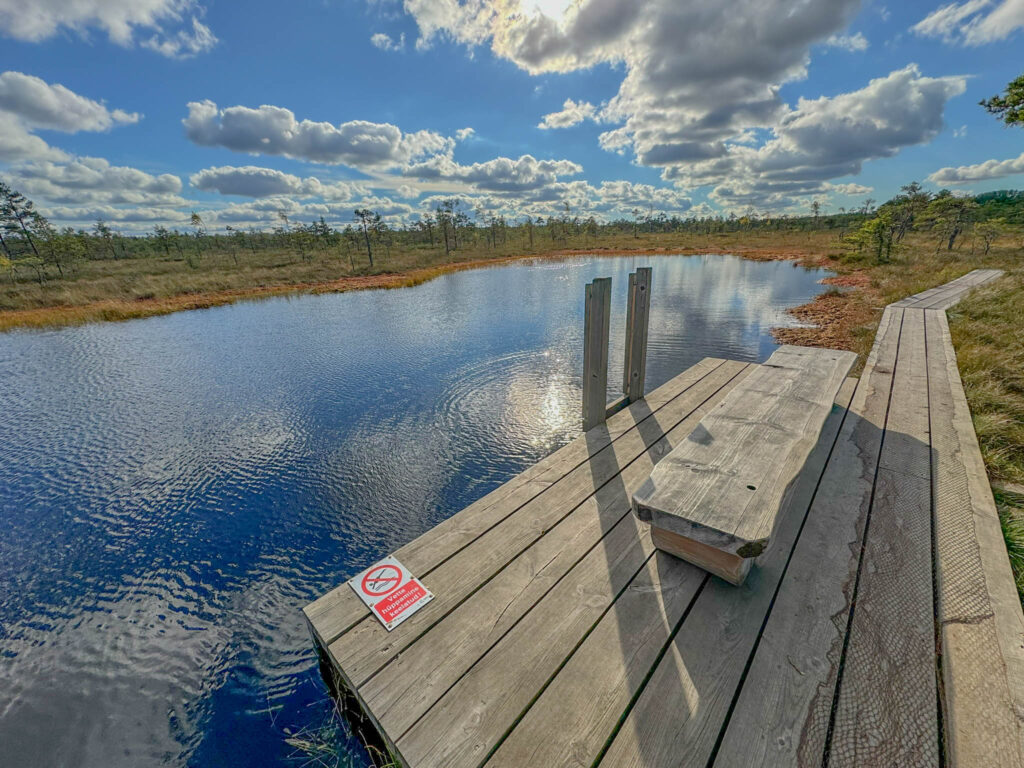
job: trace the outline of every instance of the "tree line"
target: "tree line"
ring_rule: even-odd
[[[192,212],[188,227],[174,228],[158,225],[148,234],[123,234],[101,219],[90,228],[54,227],[26,196],[0,181],[0,271],[14,281],[30,279],[40,282],[64,277],[83,261],[152,258],[174,259],[198,269],[206,258],[229,259],[236,267],[263,252],[285,252],[307,262],[319,257],[338,259],[350,269],[385,270],[395,248],[449,258],[463,250],[525,250],[593,246],[610,237],[640,237],[645,234],[672,233],[709,236],[737,232],[806,232],[833,229],[848,250],[881,262],[892,259],[912,230],[934,236],[937,248],[955,249],[971,234],[973,246],[987,251],[1000,235],[1024,228],[1024,191],[1005,191],[958,197],[946,189],[932,194],[915,181],[903,187],[899,195],[877,207],[871,198],[856,208],[824,213],[820,202],[812,202],[810,215],[778,215],[749,208],[741,215],[688,217],[635,208],[629,216],[607,221],[575,215],[567,202],[558,215],[510,217],[482,209],[472,210],[464,199],[452,198],[441,201],[433,211],[404,226],[392,226],[380,213],[366,208],[354,209],[351,223],[333,226],[322,217],[310,222],[294,221],[284,210],[278,213],[275,225],[267,229],[226,226],[219,232],[210,232],[200,212]]]

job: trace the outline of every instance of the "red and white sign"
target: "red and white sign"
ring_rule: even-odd
[[[389,632],[430,601],[434,597],[418,579],[414,578],[396,558],[389,556],[376,563],[347,582]]]

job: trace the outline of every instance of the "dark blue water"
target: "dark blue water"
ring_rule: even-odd
[[[13,766],[300,766],[310,759],[305,742],[338,749],[342,765],[366,765],[365,755],[343,728],[336,727],[300,610],[303,605],[513,476],[579,433],[583,284],[597,276],[614,277],[610,396],[620,380],[626,275],[640,265],[654,266],[647,388],[652,389],[708,354],[759,362],[775,348],[768,329],[791,322],[784,310],[816,295],[823,274],[782,262],[755,262],[725,256],[588,258],[460,272],[411,289],[267,300],[125,323],[0,335],[0,763]]]

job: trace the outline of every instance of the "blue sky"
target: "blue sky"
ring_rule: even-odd
[[[1020,71],[1024,0],[883,3],[852,0],[652,0],[367,0],[228,3],[216,0],[0,0],[0,174],[60,223],[82,227],[101,217],[124,231],[145,231],[158,224],[183,227],[196,209],[211,228],[273,226],[281,210],[293,219],[348,223],[353,208],[366,205],[401,221],[412,221],[443,197],[460,196],[472,208],[511,216],[548,215],[568,204],[575,213],[609,219],[638,209],[686,216],[747,211],[801,213],[816,199],[827,209],[859,207],[866,197],[884,201],[911,179],[971,192],[1024,186],[1024,131],[1005,128],[977,105],[978,100],[1001,91]]]

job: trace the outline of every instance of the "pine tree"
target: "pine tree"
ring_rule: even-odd
[[[4,229],[8,234],[17,234],[27,241],[35,257],[39,257],[38,249],[30,231],[30,225],[36,213],[34,209],[34,203],[19,192],[0,182],[0,228]],[[6,242],[3,248],[7,249]]]

